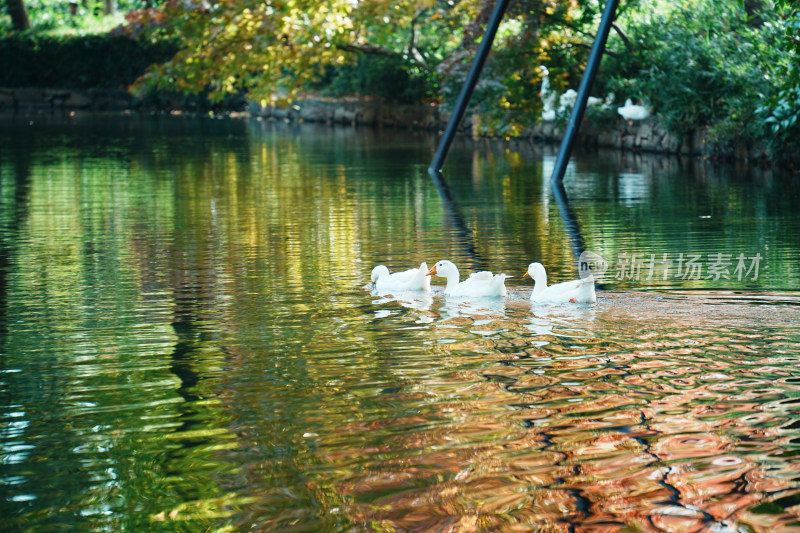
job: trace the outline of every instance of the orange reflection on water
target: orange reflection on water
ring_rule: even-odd
[[[761,344],[769,336],[753,334],[748,309],[725,309],[744,320],[728,319],[724,326],[687,324],[696,319],[676,305],[630,322],[620,322],[613,301],[599,306],[586,322],[572,323],[570,311],[547,310],[532,330],[529,310],[512,305],[492,314],[448,316],[436,321],[436,302],[432,309],[433,325],[420,338],[434,346],[440,372],[416,375],[409,386],[390,395],[393,405],[404,406],[404,417],[386,410],[370,419],[341,425],[327,437],[320,438],[318,455],[334,474],[336,491],[350,522],[376,529],[411,531],[677,531],[780,531],[800,515],[794,506],[763,507],[791,495],[799,480],[800,462],[793,450],[800,447],[800,428],[795,428],[800,382],[794,358],[774,354],[800,348],[799,337],[785,336]],[[644,332],[639,321],[670,324],[667,330]],[[795,321],[800,311],[784,309]],[[623,301],[623,309],[633,308],[632,301]],[[703,303],[691,302],[692,312]]]

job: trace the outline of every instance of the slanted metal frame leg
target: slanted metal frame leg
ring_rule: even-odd
[[[605,7],[602,17],[579,88],[577,97],[567,124],[560,148],[550,180],[554,184],[562,181],[585,110],[590,93],[605,47],[611,26],[614,21],[619,0],[608,0]]]
[[[458,98],[455,107],[439,145],[429,168],[429,173],[436,173],[440,172],[456,132],[457,128],[461,121],[468,105],[491,47],[500,23],[510,0],[499,0],[496,4],[477,53]]]

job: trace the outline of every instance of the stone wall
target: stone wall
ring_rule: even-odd
[[[66,111],[81,110],[127,110],[132,108],[134,104],[134,98],[127,91],[51,89],[25,88],[5,89],[0,87],[0,110]]]
[[[249,105],[248,114],[275,120],[432,131],[444,131],[451,115],[435,105],[400,105],[369,101],[304,99],[285,107],[269,106],[263,107],[255,103]],[[688,139],[676,139],[653,118],[640,121],[626,121],[620,117],[604,128],[587,124],[582,125],[577,144],[639,152],[665,153],[695,157],[713,157],[713,148],[707,140],[707,130],[700,130]],[[140,104],[129,93],[122,91],[40,89],[0,89],[0,110],[70,111],[77,110],[107,110],[116,111],[136,109]],[[523,132],[520,137],[546,143],[559,143],[563,134],[563,125],[553,122],[538,124]],[[736,150],[735,159],[743,161],[767,161],[772,158],[766,149],[758,147],[741,147]],[[459,128],[460,134],[478,137],[478,125],[481,121],[467,115]]]
[[[446,128],[450,114],[433,105],[394,105],[374,102],[311,100],[300,100],[289,107],[262,106],[251,104],[250,113],[254,115],[277,120],[300,121],[357,126],[388,127],[442,131]],[[703,129],[686,139],[679,139],[672,135],[652,117],[641,121],[625,120],[619,117],[611,124],[602,128],[586,124],[582,125],[577,144],[639,152],[665,153],[693,157],[714,157],[713,146],[707,140],[707,130]],[[559,143],[563,135],[564,126],[553,122],[538,124],[523,132],[520,137],[540,142]],[[771,159],[767,149],[756,147],[742,147],[736,150],[736,159],[746,161],[763,161]],[[459,128],[459,133],[477,138],[480,120],[475,120],[473,129],[473,116],[466,116]]]
[[[266,106],[266,107],[251,103],[249,111],[252,115],[279,120],[312,122],[356,126],[387,127],[402,129],[427,130],[434,131],[443,127],[438,106],[414,105],[401,105],[372,102],[340,100],[301,100],[287,107]]]

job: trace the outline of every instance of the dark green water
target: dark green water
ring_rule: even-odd
[[[800,180],[795,176],[661,157],[595,153],[576,156],[566,179],[569,217],[564,218],[547,181],[555,153],[534,145],[457,142],[444,170],[452,202],[446,202],[426,171],[437,139],[419,134],[185,117],[19,115],[0,117],[0,513],[2,531],[790,531],[800,524],[800,240]],[[448,258],[466,272],[484,268],[513,274],[505,300],[449,301],[439,292],[410,301],[376,296],[364,288],[374,264],[404,269]],[[596,306],[535,306],[528,301],[532,283],[521,277],[530,261],[544,262],[553,282],[577,277],[577,242],[609,262]]]

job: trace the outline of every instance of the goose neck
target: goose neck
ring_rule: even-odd
[[[547,288],[547,276],[545,272],[540,271],[535,274],[534,281],[534,286],[533,293],[539,293],[543,291]]]
[[[458,270],[456,266],[452,266],[446,273],[445,277],[447,281],[446,287],[445,291],[449,292],[455,289],[459,285],[460,275]]]

